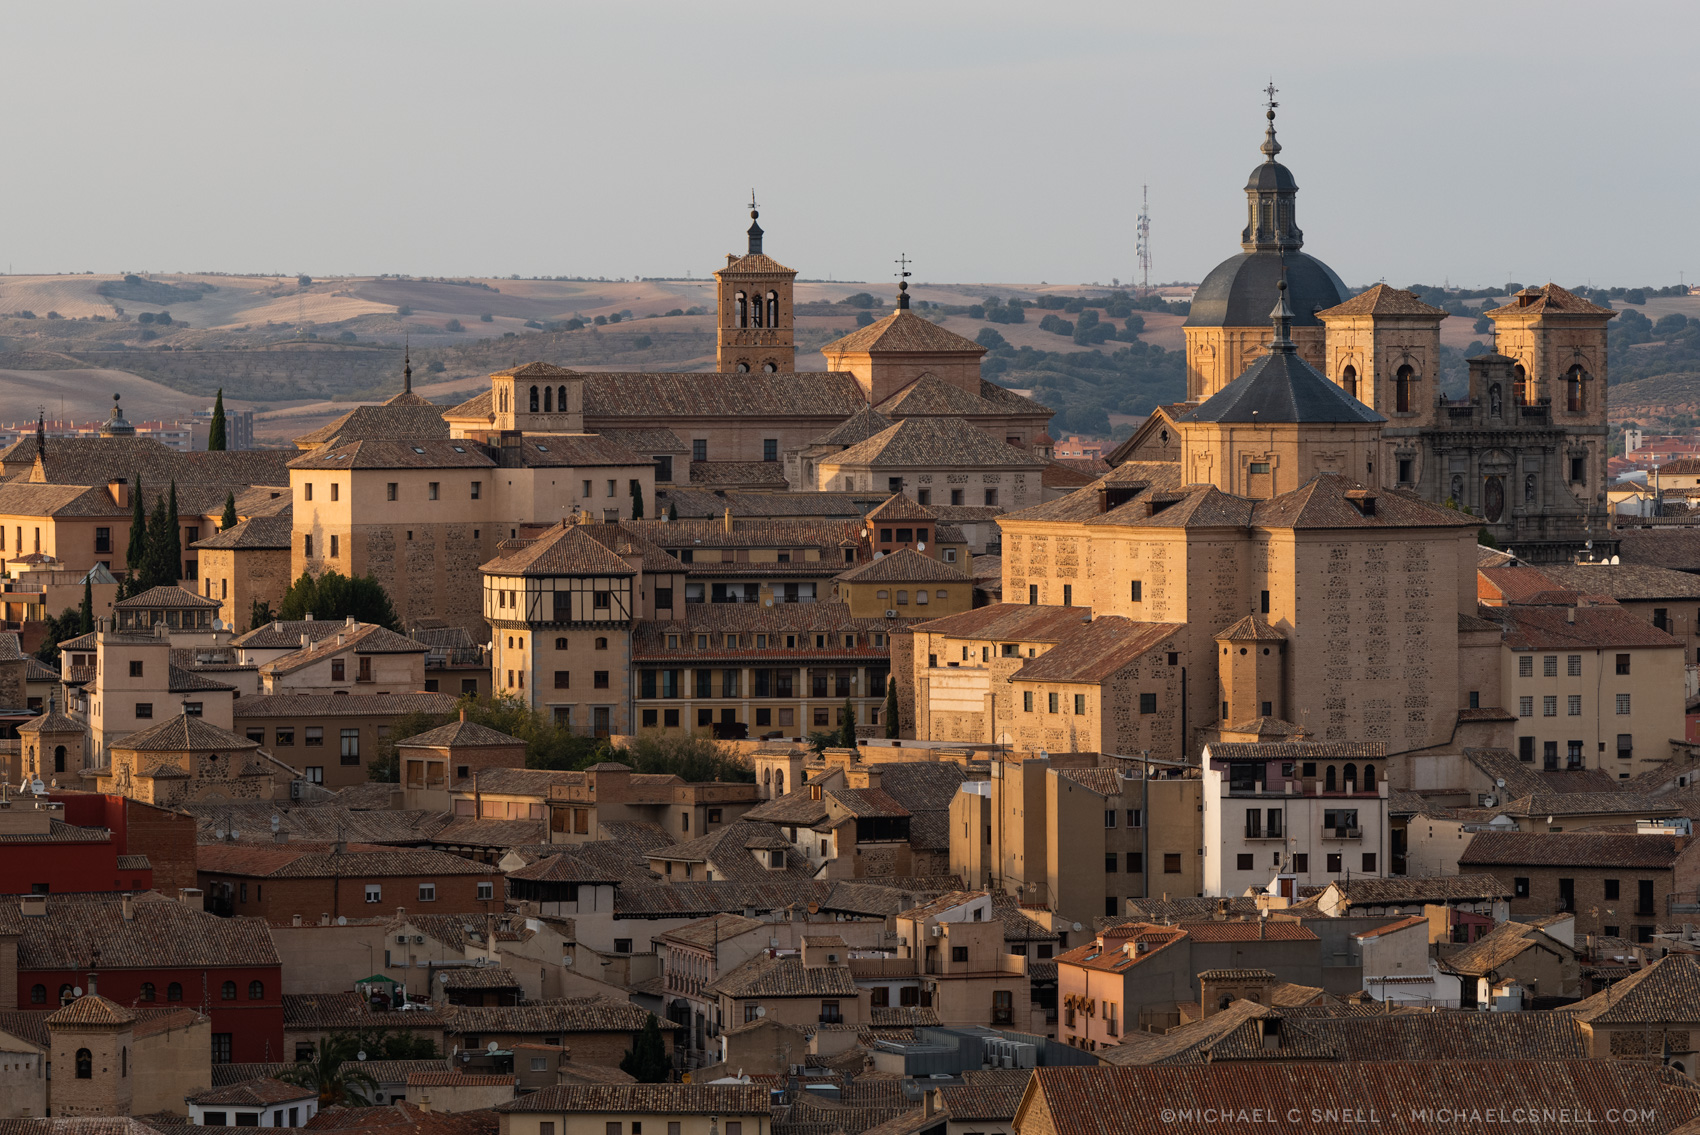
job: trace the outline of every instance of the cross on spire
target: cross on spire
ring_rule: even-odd
[[[1279,104],[1275,100],[1274,96],[1278,93],[1278,88],[1276,88],[1271,79],[1268,85],[1264,90],[1266,97],[1266,107],[1271,110],[1275,109]]]
[[[899,272],[893,274],[899,278],[897,305],[900,310],[908,309],[909,305],[907,278],[913,274],[907,269],[912,262],[904,253],[900,253],[900,257],[895,261],[899,266]]]
[[[747,254],[762,254],[762,243],[763,231],[759,224],[759,213],[757,207],[755,191],[752,187],[750,206],[750,216],[753,222],[747,231],[748,241]]]
[[[1264,90],[1266,97],[1266,118],[1268,122],[1265,140],[1259,150],[1266,155],[1266,162],[1274,163],[1281,148],[1275,136],[1274,120],[1276,116],[1275,109],[1279,104],[1274,97],[1278,90],[1271,80]]]

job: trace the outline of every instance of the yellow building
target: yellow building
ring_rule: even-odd
[[[838,575],[835,580],[838,599],[847,605],[854,618],[938,617],[968,611],[973,605],[973,578],[959,568],[908,548],[856,566]]]

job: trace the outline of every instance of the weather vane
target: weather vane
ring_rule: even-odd
[[[756,195],[754,189],[752,188],[750,207],[753,210],[757,209]]]
[[[1266,106],[1272,110],[1279,106],[1274,97],[1278,90],[1274,85],[1271,78],[1269,84],[1265,89],[1265,93],[1267,97]]]
[[[913,262],[906,257],[906,253],[900,253],[899,259],[893,262],[900,264],[900,272],[895,274],[900,280],[911,276],[913,274],[907,270],[908,265]]]

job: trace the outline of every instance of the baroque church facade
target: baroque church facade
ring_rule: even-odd
[[[1614,545],[1606,496],[1607,424],[1607,323],[1615,314],[1553,284],[1525,289],[1485,315],[1495,323],[1493,351],[1469,360],[1469,388],[1461,399],[1440,392],[1441,322],[1448,314],[1406,291],[1380,284],[1354,296],[1330,267],[1303,251],[1304,236],[1296,221],[1296,179],[1280,161],[1271,108],[1260,162],[1246,184],[1248,217],[1239,252],[1210,271],[1196,292],[1185,328],[1187,401],[1157,409],[1133,436],[1110,455],[1109,461],[1183,462],[1182,483],[1220,483],[1221,471],[1203,472],[1194,464],[1208,455],[1184,453],[1179,423],[1269,352],[1274,337],[1270,314],[1284,294],[1293,353],[1384,420],[1373,443],[1354,437],[1311,445],[1298,479],[1330,470],[1385,489],[1406,489],[1434,503],[1450,504],[1477,516],[1498,544],[1533,562],[1562,562],[1586,547],[1608,553]],[[1271,496],[1278,463],[1297,459],[1252,444],[1228,456],[1241,465],[1234,491],[1253,497]]]

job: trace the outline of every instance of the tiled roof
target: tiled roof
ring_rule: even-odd
[[[1682,952],[1669,954],[1641,970],[1614,983],[1606,989],[1566,1008],[1580,1020],[1593,1025],[1700,1022],[1700,955]]]
[[[428,1111],[404,1100],[384,1106],[343,1107],[334,1106],[320,1110],[310,1122],[315,1130],[361,1131],[366,1132],[393,1131],[397,1135],[497,1135],[500,1119],[493,1111],[484,1109],[456,1113],[440,1111]],[[226,1135],[244,1135],[239,1131],[230,1131]]]
[[[497,867],[429,848],[400,848],[377,845],[349,844],[343,852],[323,845],[291,842],[286,844],[256,845],[233,843],[200,845],[197,856],[198,868],[202,873],[257,878],[324,878],[354,876],[374,878],[408,876],[479,875],[493,876],[502,874]]]
[[[410,1073],[406,1082],[408,1087],[437,1087],[478,1086],[489,1087],[512,1086],[517,1083],[517,1076],[511,1073],[503,1074],[472,1074],[455,1071],[435,1071]]]
[[[265,1077],[217,1087],[188,1096],[186,1102],[199,1106],[228,1105],[233,1106],[266,1107],[271,1105],[317,1098],[317,1088],[304,1088],[299,1085],[286,1083],[270,1077]]]
[[[800,958],[756,955],[708,986],[706,991],[736,998],[831,997],[854,999],[860,992],[847,965],[836,965],[806,967]]]
[[[415,1074],[440,1072],[446,1070],[443,1058],[433,1059],[348,1061],[344,1063],[344,1067],[353,1064],[380,1084],[391,1083],[407,1083],[410,1076]]]
[[[418,692],[414,693],[390,693],[353,696],[330,694],[293,694],[249,695],[234,700],[232,711],[235,719],[318,717],[397,716],[414,713],[447,714],[455,708],[458,699],[451,694]]]
[[[0,482],[0,511],[9,515],[67,517],[101,516],[116,517],[129,515],[131,510],[116,504],[104,484],[91,487],[68,484],[45,484],[20,481]]]
[[[1101,795],[1110,796],[1120,795],[1122,788],[1121,777],[1116,769],[1107,767],[1094,768],[1066,768],[1057,770],[1057,776],[1087,788]]]
[[[1427,918],[1422,915],[1413,915],[1397,919],[1375,928],[1358,933],[1354,937],[1360,939],[1376,938],[1427,924]]]
[[[115,609],[128,610],[171,609],[216,609],[220,607],[219,601],[203,597],[174,585],[164,585],[151,588],[139,595],[117,601],[114,605]]]
[[[1488,933],[1442,960],[1442,967],[1453,973],[1478,977],[1492,975],[1526,951],[1545,941],[1550,949],[1561,945],[1535,927],[1514,921],[1507,921],[1497,925]]]
[[[486,574],[509,575],[562,575],[633,576],[637,570],[601,543],[570,525],[564,523],[536,539],[503,541],[496,557],[483,565],[481,569]]]
[[[987,349],[979,344],[918,316],[906,308],[896,308],[890,314],[841,338],[828,343],[821,348],[823,354],[898,353],[923,353],[938,352],[960,354],[984,355]]]
[[[1478,608],[1482,617],[1499,623],[1504,630],[1504,643],[1510,650],[1644,648],[1675,647],[1680,645],[1675,638],[1619,607],[1581,606],[1501,606]]]
[[[703,862],[710,865],[718,878],[734,882],[754,883],[777,877],[813,878],[816,868],[803,856],[794,853],[785,855],[785,867],[773,870],[755,858],[751,848],[786,850],[793,847],[776,826],[740,819],[692,841],[656,848],[649,853],[651,858],[674,861]]]
[[[1473,519],[1400,490],[1371,490],[1344,477],[1331,474],[1317,474],[1300,488],[1257,503],[1249,521],[1253,526],[1271,528],[1454,528],[1471,526]],[[1364,515],[1348,498],[1347,493],[1373,491],[1375,503],[1372,515]]]
[[[610,1032],[634,1032],[642,1029],[650,1014],[630,1002],[591,997],[537,1003],[521,1006],[464,1006],[451,1008],[446,1015],[446,1031],[458,1035],[468,1034]]]
[[[546,435],[522,435],[515,444],[502,446],[503,459],[516,459],[522,468],[577,468],[653,466],[653,456],[637,454],[605,434],[551,434]]]
[[[183,713],[142,731],[125,735],[121,740],[113,743],[113,748],[121,751],[164,752],[252,751],[260,747],[258,743],[215,725],[200,716]]]
[[[893,1027],[910,1028],[926,1026],[937,1027],[940,1023],[937,1010],[931,1007],[913,1006],[900,1006],[882,1007],[876,1006],[869,1009],[870,1024],[877,1028],[889,1028]]]
[[[371,1028],[378,1024],[395,1029],[437,1029],[443,1026],[445,1019],[436,1012],[414,1011],[403,1013],[374,1013],[365,997],[354,991],[306,994],[281,994],[285,1029],[350,1029]]]
[[[785,416],[843,420],[867,404],[857,380],[847,372],[816,372],[784,373],[705,373],[587,372],[582,375],[587,427],[606,429],[606,419],[744,418]],[[456,417],[488,415],[488,392],[448,413]]]
[[[1620,601],[1700,598],[1700,577],[1690,573],[1643,564],[1621,563],[1617,564],[1568,564],[1542,565],[1540,571],[1560,584],[1591,595],[1608,595]]]
[[[136,1016],[132,1011],[117,1003],[96,994],[90,994],[77,998],[48,1016],[45,1023],[50,1027],[103,1026],[119,1027],[135,1022]]]
[[[278,514],[253,517],[191,544],[193,548],[200,550],[227,549],[288,549],[292,547],[292,511],[286,510]]]
[[[250,917],[223,918],[149,892],[135,897],[132,919],[124,919],[120,895],[49,895],[46,917],[22,917],[16,906],[0,907],[0,931],[19,934],[18,963],[19,970],[79,970],[85,968],[92,951],[98,949],[101,969],[184,968],[279,965],[278,958],[265,922]]]
[[[689,467],[689,483],[694,486],[720,486],[750,488],[770,487],[784,489],[788,484],[783,464],[777,461],[692,461]]]
[[[835,579],[851,583],[890,583],[921,582],[962,583],[971,581],[971,577],[959,568],[905,547],[886,555],[859,564],[839,574]]]
[[[180,513],[203,510],[184,506],[190,495],[205,496],[210,504],[213,494],[191,494],[190,486],[216,488],[216,511],[221,511],[225,496],[231,487],[255,485],[288,486],[287,462],[294,454],[290,450],[268,449],[182,452],[150,438],[49,438],[44,463],[44,482],[53,486],[104,486],[119,478],[131,481],[139,474],[148,500],[164,493],[170,480],[178,484]],[[15,462],[33,457],[34,437],[27,437],[0,451],[0,460]]]
[[[1266,621],[1248,614],[1215,635],[1216,641],[1284,641],[1285,635]]]
[[[292,651],[300,649],[302,635],[306,634],[313,641],[348,629],[346,619],[331,620],[275,620],[233,637],[228,645],[256,649],[279,649]]]
[[[457,441],[418,438],[407,441],[363,439],[314,450],[292,460],[289,464],[293,470],[402,469],[494,468],[496,463],[483,446],[469,440]]]
[[[673,430],[660,427],[640,427],[636,428],[606,428],[597,430],[598,434],[635,453],[654,456],[687,452],[691,448]]]
[[[921,416],[944,416],[967,417],[1003,412],[1001,408],[972,392],[965,390],[931,375],[925,375],[880,403],[878,409],[884,414],[894,419]]]
[[[444,989],[453,990],[518,988],[521,983],[509,968],[498,966],[463,966],[446,969],[447,982],[441,982]]]
[[[1324,320],[1333,316],[1376,315],[1407,315],[1445,318],[1448,312],[1421,301],[1415,293],[1383,284],[1377,284],[1340,304],[1317,312],[1317,317]]]
[[[912,920],[922,920],[940,915],[974,900],[987,896],[990,892],[983,890],[953,890],[912,908],[901,911],[897,916]]]
[[[1335,880],[1331,885],[1342,892],[1350,906],[1380,906],[1506,899],[1511,898],[1511,891],[1501,880],[1488,873],[1462,873],[1454,876],[1380,878],[1362,876]]]
[[[1011,642],[1059,642],[1081,626],[1083,617],[1091,613],[1091,608],[1032,605],[1004,603],[991,605],[917,624],[911,630],[966,639],[993,639]]]
[[[1611,307],[1602,307],[1580,297],[1555,284],[1549,283],[1536,288],[1527,288],[1517,294],[1518,297],[1532,297],[1532,302],[1525,307],[1516,302],[1492,309],[1484,307],[1481,313],[1491,319],[1504,314],[1527,315],[1565,314],[1594,315],[1610,315],[1614,313]]]
[[[1482,832],[1475,833],[1459,858],[1460,867],[1490,865],[1604,867],[1667,869],[1673,865],[1683,843],[1682,837],[1658,834],[1568,832]]]
[[[1187,933],[1179,928],[1158,926],[1142,923],[1127,923],[1114,928],[1115,936],[1089,942],[1056,956],[1059,967],[1066,964],[1100,971],[1120,973],[1167,947],[1185,939]],[[1126,949],[1128,945],[1138,946],[1144,944],[1144,951]]]
[[[904,419],[866,440],[821,460],[836,465],[866,465],[874,467],[969,466],[994,468],[1035,467],[1043,464],[1038,457],[993,438],[983,430],[959,418],[914,417]]]
[[[450,433],[440,408],[418,399],[405,399],[399,394],[396,399],[380,404],[359,406],[325,426],[294,439],[298,447],[337,445],[368,439],[446,439]]]
[[[547,837],[546,821],[542,819],[504,819],[457,816],[437,830],[431,838],[432,843],[442,847],[472,847],[501,850],[519,846],[534,845]]]
[[[723,276],[788,274],[794,276],[796,273],[762,252],[749,252],[732,260],[724,267],[713,272],[717,278]]]
[[[240,833],[240,842],[274,845],[269,823],[271,815],[280,815],[280,829],[294,839],[327,844],[341,838],[353,843],[412,844],[427,842],[435,831],[450,820],[448,814],[415,810],[360,810],[338,803],[303,804],[284,800],[237,803],[226,801],[196,801],[183,804],[182,809],[196,817],[199,840],[203,843],[214,843],[216,832]]]
[[[1672,814],[1680,809],[1674,802],[1623,791],[1596,792],[1541,793],[1523,796],[1506,802],[1499,809],[1508,815],[1520,817],[1614,814],[1630,818],[1642,818]]]
[[[1211,757],[1218,759],[1282,761],[1350,758],[1375,760],[1385,757],[1386,745],[1381,742],[1214,742],[1209,745]]]
[[[67,824],[57,820],[50,820],[48,832],[11,832],[0,834],[0,844],[33,843],[107,843],[112,835],[104,828],[83,827]]]
[[[1200,942],[1307,941],[1317,940],[1317,935],[1299,922],[1254,919],[1242,922],[1197,921],[1180,923],[1178,928],[1184,930],[1191,939]]]
[[[1049,650],[1024,662],[1010,679],[1016,681],[1099,683],[1143,657],[1186,629],[1184,624],[1136,622],[1120,616],[1103,616],[1081,623]]]
[[[658,1084],[571,1085],[548,1087],[497,1106],[500,1113],[537,1112],[572,1114],[589,1113],[629,1114],[676,1114],[766,1116],[772,1107],[769,1088],[760,1084]]]
[[[505,746],[523,746],[525,742],[517,738],[480,724],[461,719],[394,742],[396,748],[439,748]]]
[[[811,445],[832,445],[847,447],[868,439],[893,424],[892,420],[886,417],[870,406],[865,406],[832,430],[814,440]]]
[[[587,861],[568,850],[563,850],[555,854],[548,855],[508,873],[510,879],[534,882],[610,883],[627,882],[627,874]]]
[[[291,1065],[283,1062],[256,1062],[248,1063],[217,1064],[211,1067],[211,1079],[213,1087],[229,1086],[260,1078],[270,1078]]]
[[[719,913],[675,929],[660,936],[660,940],[705,949],[712,949],[719,943],[767,925],[759,920],[729,913]]]
[[[416,653],[425,655],[430,649],[423,644],[376,624],[360,623],[314,641],[309,646],[270,661],[260,667],[261,676],[282,676],[297,672],[315,663],[345,651],[360,655]]]

